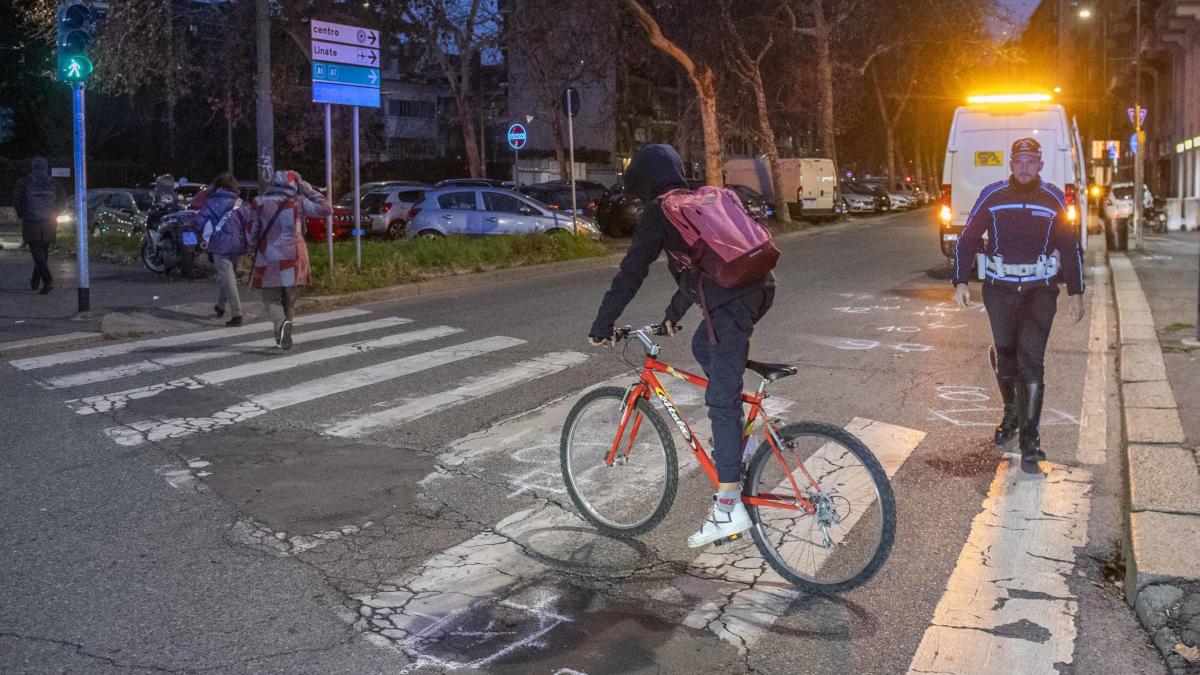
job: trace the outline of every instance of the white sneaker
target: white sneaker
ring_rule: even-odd
[[[743,503],[738,501],[731,512],[726,512],[718,509],[715,503],[710,519],[706,521],[700,530],[691,535],[688,539],[688,545],[692,548],[697,548],[751,529],[752,523]]]

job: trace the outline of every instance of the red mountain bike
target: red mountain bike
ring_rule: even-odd
[[[850,590],[871,578],[885,562],[896,535],[895,499],[882,465],[862,442],[840,427],[815,422],[781,423],[768,417],[763,407],[768,384],[798,372],[794,366],[749,361],[746,368],[763,376],[756,392],[741,394],[749,410],[742,445],[747,448],[756,421],[765,427],[764,440],[744,463],[743,500],[752,521],[751,535],[762,556],[779,575],[797,587],[824,593]],[[658,324],[635,330],[628,326],[617,331],[617,339],[638,339],[646,353],[638,381],[627,388],[603,387],[586,393],[570,411],[562,433],[560,452],[563,477],[571,500],[583,517],[609,536],[629,537],[650,531],[667,515],[675,497],[679,470],[673,438],[665,421],[649,400],[653,392],[677,427],[715,488],[718,482],[716,468],[656,375],[662,372],[702,388],[709,383],[703,378],[674,368],[657,359],[661,348],[649,336],[663,334]]]

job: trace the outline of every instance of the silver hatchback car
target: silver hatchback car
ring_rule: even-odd
[[[449,187],[427,191],[423,200],[410,209],[406,237],[437,237],[452,234],[479,235],[572,232],[572,220],[569,214],[561,213],[534,199],[506,189]],[[599,229],[593,219],[579,215],[576,219],[580,233],[599,239]]]

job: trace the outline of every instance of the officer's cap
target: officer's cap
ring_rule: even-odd
[[[1023,137],[1014,141],[1011,147],[1011,156],[1014,158],[1019,155],[1026,155],[1041,159],[1041,150],[1039,142],[1035,139],[1031,137]]]

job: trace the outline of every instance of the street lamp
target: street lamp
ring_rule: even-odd
[[[1082,19],[1089,19],[1092,15],[1092,10],[1089,8],[1082,8],[1078,11],[1077,16]]]

